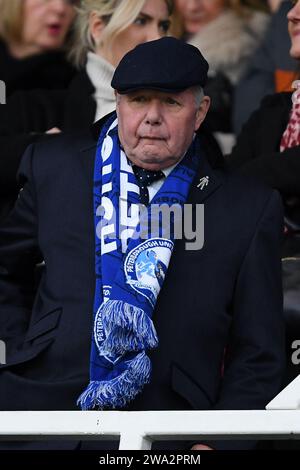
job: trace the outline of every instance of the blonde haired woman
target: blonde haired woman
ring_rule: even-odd
[[[29,92],[16,94],[9,99],[4,111],[4,106],[0,107],[0,198],[0,219],[2,205],[4,213],[14,200],[17,189],[16,184],[16,173],[23,153],[27,145],[41,138],[46,132],[51,133],[86,129],[94,122],[115,109],[115,98],[110,83],[116,66],[125,53],[139,44],[167,35],[170,24],[169,17],[172,11],[172,0],[85,0],[81,2],[75,26],[75,41],[71,55],[80,69],[67,90],[46,91],[36,90]]]
[[[71,56],[78,67],[84,67],[88,78],[94,89],[93,97],[97,103],[94,121],[115,109],[115,99],[110,83],[115,68],[125,53],[132,49],[138,44],[159,38],[167,34],[170,26],[169,16],[172,10],[172,2],[165,0],[112,0],[108,1],[102,0],[87,0],[82,2],[81,8],[78,9],[78,15],[75,30],[75,41],[71,52]]]
[[[8,95],[19,89],[48,88],[62,88],[67,86],[75,72],[73,68],[66,60],[63,48],[75,16],[75,1],[63,0],[0,0],[0,79],[5,81]]]

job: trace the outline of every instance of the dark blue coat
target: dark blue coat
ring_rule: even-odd
[[[214,140],[200,131],[204,151],[199,172],[192,185],[187,202],[191,204],[203,203],[205,207],[205,244],[201,251],[185,251],[185,240],[178,241],[154,312],[154,321],[159,339],[159,347],[150,353],[153,367],[152,379],[128,409],[135,410],[198,409],[261,409],[280,391],[284,358],[280,250],[282,227],[282,209],[278,193],[246,178],[230,175],[223,167],[223,161]],[[100,123],[93,126],[93,135],[54,136],[52,140],[31,145],[26,152],[19,173],[24,185],[14,209],[0,229],[0,338],[6,340],[8,347],[7,364],[0,368],[0,410],[76,410],[76,400],[89,381],[89,362],[93,320],[94,278],[93,173],[95,150]],[[45,264],[37,292],[34,287],[35,265],[44,260]],[[199,179],[209,175],[209,184],[202,190],[198,187]]]

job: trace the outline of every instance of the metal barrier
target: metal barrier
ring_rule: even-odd
[[[170,440],[195,440],[200,442],[208,438],[219,439],[281,439],[300,438],[300,410],[258,410],[248,411],[151,411],[147,412],[93,411],[89,412],[49,411],[0,412],[0,439],[21,440],[44,439],[54,438],[63,439],[85,440],[90,439],[120,440],[119,450],[149,450],[153,441]]]
[[[86,440],[91,439],[120,440],[119,450],[149,450],[153,441],[172,440],[195,440],[200,442],[208,438],[219,439],[293,439],[300,437],[300,375],[268,405],[266,410],[218,411],[154,411],[136,412],[114,411],[18,411],[0,412],[0,439],[20,440],[57,438],[62,439]]]
[[[4,81],[0,80],[0,104],[6,104],[6,86]]]

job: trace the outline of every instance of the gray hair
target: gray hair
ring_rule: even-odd
[[[197,86],[191,87],[191,89],[194,95],[195,99],[195,104],[197,109],[199,108],[204,97],[204,93],[203,88],[199,85]],[[117,99],[117,103],[118,102],[120,95],[117,91],[116,95]]]
[[[195,98],[195,102],[197,110],[199,108],[204,97],[204,93],[203,88],[199,85],[192,87],[192,91],[193,91]]]

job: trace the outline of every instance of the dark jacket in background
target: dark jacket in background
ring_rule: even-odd
[[[300,330],[300,278],[299,274],[300,262],[300,145],[281,152],[279,150],[282,136],[287,126],[292,105],[291,93],[280,93],[265,98],[258,111],[254,112],[239,136],[236,145],[228,159],[231,168],[244,175],[255,177],[275,189],[279,190],[284,202],[285,224],[288,229],[284,237],[282,249],[283,265],[284,311],[286,327],[287,362],[285,384],[290,383],[300,372],[300,366],[291,359],[293,351],[292,346],[294,342],[299,340]]]
[[[11,56],[4,42],[0,40],[0,80],[4,81],[6,85],[6,93],[7,97],[11,96],[14,92],[21,90],[29,90],[41,88],[46,89],[61,89],[66,88],[76,72],[75,68],[67,61],[65,53],[61,51],[51,51],[40,54],[33,55],[23,59],[17,59]]]
[[[7,105],[0,105],[0,219],[7,212],[14,202],[18,190],[17,186],[16,175],[23,153],[28,145],[41,139],[49,138],[53,136],[46,137],[45,132],[54,127],[59,127],[62,131],[81,130],[88,129],[93,122],[96,110],[96,103],[93,98],[94,89],[86,73],[82,71],[75,76],[66,90],[35,90],[16,93],[9,99]]]
[[[228,158],[229,165],[233,169],[238,169],[241,174],[257,177],[269,186],[280,191],[281,195],[285,198],[292,196],[300,197],[300,146],[293,147],[280,153],[279,149],[282,136],[287,126],[292,105],[291,97],[291,93],[281,93],[266,97],[258,110],[254,112],[243,128],[239,136],[231,154]]]

